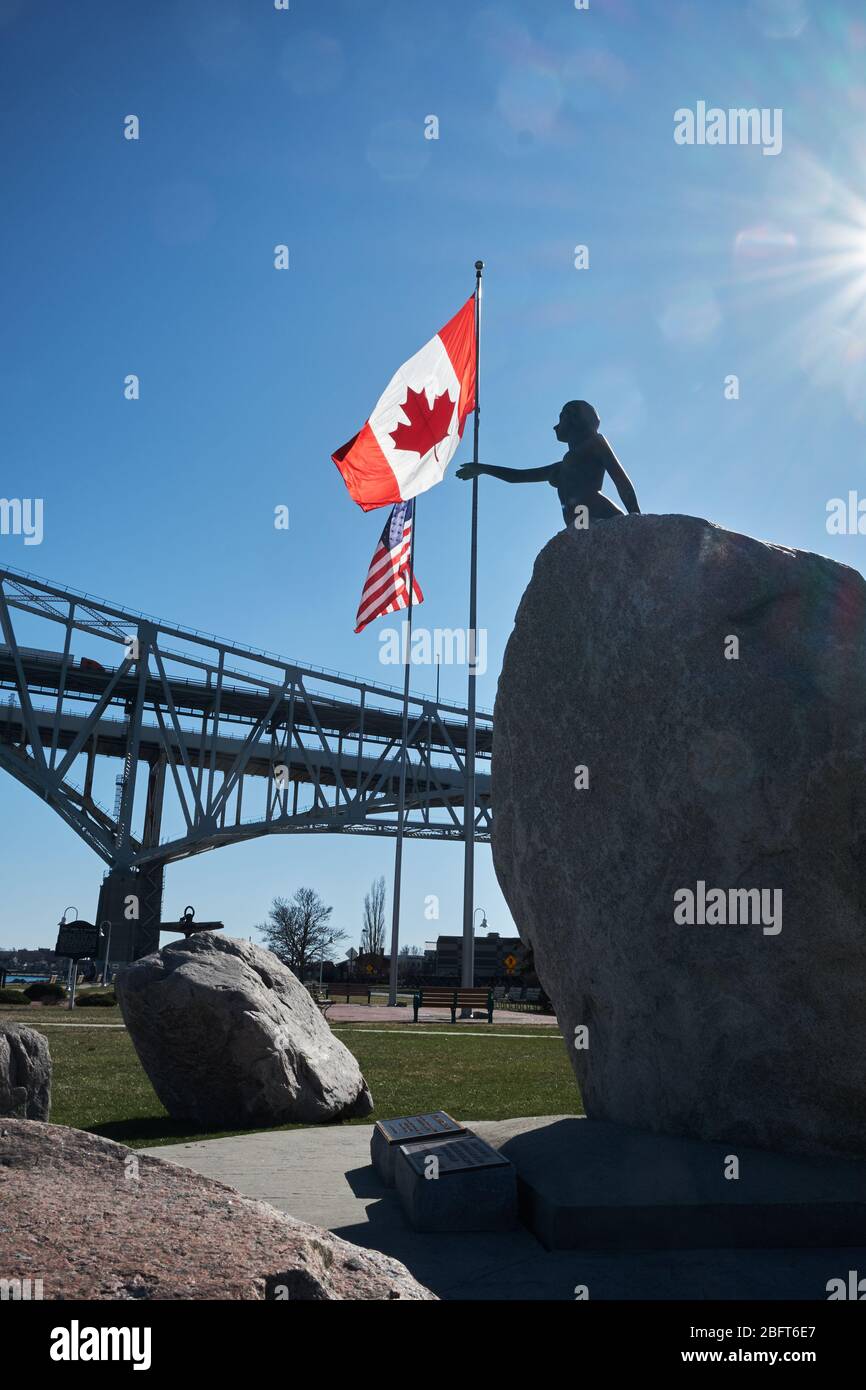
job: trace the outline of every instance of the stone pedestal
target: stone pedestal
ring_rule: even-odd
[[[470,1132],[465,1137],[426,1145],[416,1143],[398,1147],[394,1161],[395,1182],[407,1220],[419,1232],[460,1232],[508,1230],[517,1223],[517,1190],[516,1171],[508,1159]]]
[[[548,1249],[640,1250],[722,1248],[824,1248],[866,1245],[866,1160],[803,1157],[721,1143],[657,1135],[604,1121],[568,1118],[508,1140],[501,1149],[517,1168],[521,1219]]]
[[[380,1121],[375,1125],[371,1139],[371,1160],[374,1168],[383,1183],[389,1187],[394,1187],[394,1161],[397,1150],[402,1145],[411,1146],[429,1144],[443,1138],[453,1138],[467,1134],[466,1129],[445,1112],[441,1111]]]

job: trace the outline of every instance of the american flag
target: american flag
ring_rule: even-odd
[[[370,565],[363,589],[356,619],[356,634],[376,618],[408,607],[409,593],[408,582],[414,509],[414,499],[395,504],[385,526]],[[413,606],[423,602],[423,593],[413,575]]]

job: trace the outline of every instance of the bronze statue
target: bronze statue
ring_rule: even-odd
[[[632,483],[604,436],[599,433],[600,418],[594,408],[585,401],[571,401],[564,406],[554,432],[558,440],[568,444],[568,451],[560,461],[544,467],[516,469],[469,463],[457,469],[457,476],[465,481],[485,474],[509,483],[548,482],[557,489],[566,525],[579,524],[578,508],[586,508],[585,520],[610,518],[624,514],[619,507],[601,493],[605,472],[611,478],[628,513],[639,513],[640,509]]]

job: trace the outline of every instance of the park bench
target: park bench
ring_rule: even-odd
[[[481,1008],[487,1011],[487,1022],[493,1024],[493,990],[485,988],[421,987],[415,993],[413,997],[414,1022],[418,1022],[419,1007],[449,1007],[451,1011],[451,1022],[456,1023],[456,1008]]]
[[[332,1005],[334,1001],[328,997],[324,989],[320,989],[317,984],[308,984],[306,987],[311,998],[316,1005],[323,1016],[326,1016],[328,1010]]]
[[[369,1004],[371,993],[371,986],[363,983],[337,982],[329,982],[327,988],[332,1001],[345,998],[347,1004],[354,998],[363,998]]]

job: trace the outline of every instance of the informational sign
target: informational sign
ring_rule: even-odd
[[[73,960],[97,956],[99,951],[100,931],[97,926],[81,920],[77,920],[70,924],[60,924],[55,953],[59,956]]]
[[[377,1127],[389,1144],[401,1144],[421,1139],[461,1134],[465,1133],[464,1127],[443,1111],[392,1119],[378,1122]]]
[[[471,1135],[437,1146],[435,1150],[438,1175],[444,1177],[451,1173],[509,1165],[509,1160],[477,1136]],[[404,1156],[419,1175],[425,1175],[426,1155],[421,1147],[403,1149]]]

